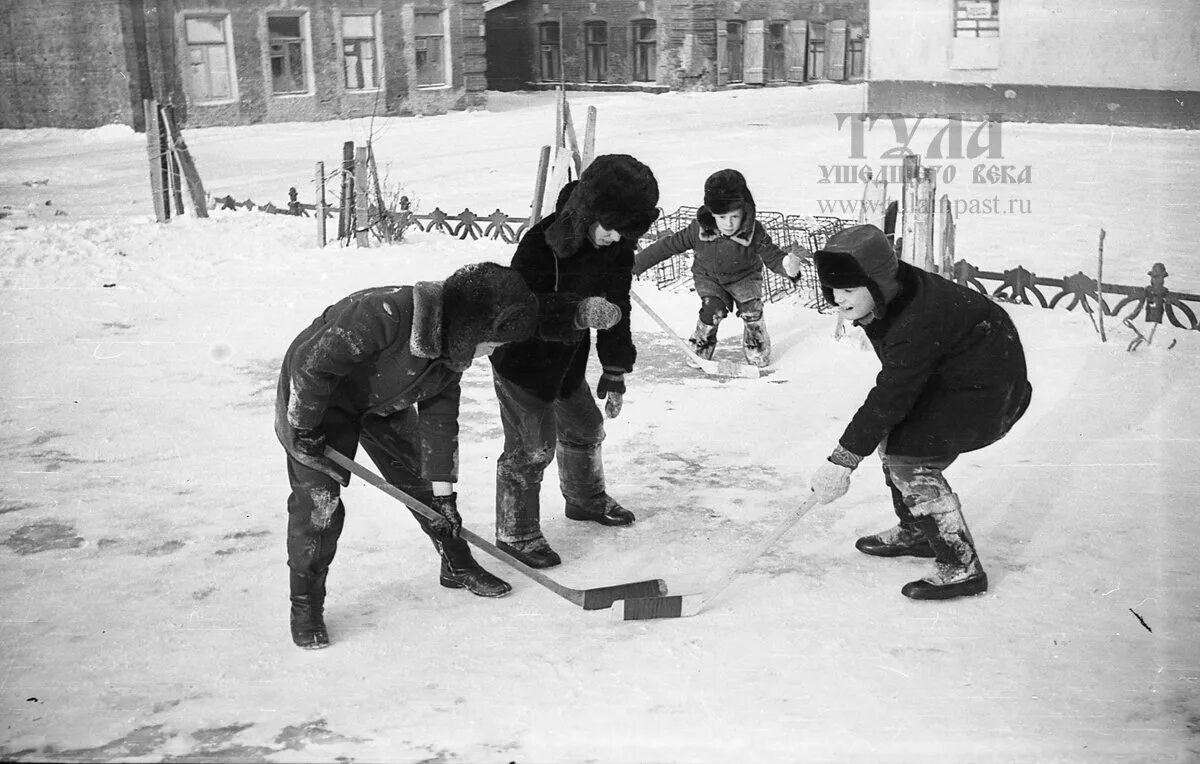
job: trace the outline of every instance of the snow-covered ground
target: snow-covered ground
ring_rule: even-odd
[[[986,596],[943,603],[907,601],[898,588],[927,571],[928,561],[871,559],[853,549],[854,539],[893,520],[875,457],[861,467],[845,499],[813,511],[704,612],[692,618],[622,623],[609,611],[583,611],[481,553],[480,561],[515,585],[511,596],[494,602],[438,587],[436,556],[405,510],[357,479],[345,493],[349,518],[329,580],[330,650],[298,651],[287,636],[284,457],[270,426],[275,374],[287,342],[325,306],[356,288],[443,277],[465,262],[509,259],[513,246],[416,232],[395,247],[317,249],[313,220],[240,212],[152,223],[143,136],[116,128],[0,132],[0,296],[0,759],[25,761],[854,762],[1187,762],[1200,758],[1200,521],[1198,335],[1164,326],[1151,347],[1125,352],[1131,333],[1114,321],[1103,345],[1085,314],[1010,305],[1026,346],[1036,395],[1027,416],[1004,442],[962,458],[949,472],[992,580]],[[872,381],[877,361],[852,342],[832,340],[832,318],[785,300],[767,307],[777,361],[761,380],[717,381],[685,367],[674,344],[639,310],[632,316],[640,355],[622,416],[609,422],[606,459],[611,494],[638,513],[638,523],[618,530],[569,522],[554,510],[554,467],[546,474],[544,530],[566,563],[549,574],[573,588],[662,576],[675,594],[703,590],[804,500],[809,473],[829,451]],[[991,270],[1023,265],[1042,275],[1095,274],[1097,229],[1106,227],[1105,281],[1142,285],[1151,262],[1166,262],[1171,288],[1196,293],[1200,133],[1125,128],[1004,124],[1002,160],[956,159],[957,177],[939,188],[956,200],[1027,199],[1025,214],[965,214],[958,219],[958,255]],[[897,141],[891,123],[876,123],[859,160],[836,115],[862,110],[862,88],[832,86],[703,94],[571,94],[577,122],[589,103],[599,109],[599,151],[634,153],[657,171],[666,208],[698,203],[704,176],[727,165],[744,171],[761,209],[821,215],[820,200],[859,199],[858,184],[821,184],[822,166],[872,164]],[[525,213],[539,146],[552,137],[552,96],[494,93],[491,111],[433,117],[185,131],[209,192],[282,204],[291,185],[309,202],[314,162],[335,165],[343,142],[376,134],[376,153],[390,178],[430,210]],[[461,506],[467,526],[490,538],[495,461],[502,438],[487,363],[480,363],[464,379]],[[694,322],[694,297],[641,284],[640,293],[682,333]],[[995,186],[967,182],[980,162],[1031,168],[1030,183]],[[736,359],[737,326],[725,325],[718,357]],[[923,153],[942,122],[919,126],[910,145]]]

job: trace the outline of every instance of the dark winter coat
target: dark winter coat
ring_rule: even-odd
[[[567,396],[584,381],[591,347],[590,332],[574,328],[574,309],[580,298],[602,297],[618,306],[622,315],[618,323],[609,329],[596,331],[597,354],[602,366],[631,372],[637,356],[630,329],[630,289],[632,277],[634,242],[624,237],[615,243],[597,249],[587,237],[574,252],[558,257],[546,239],[545,230],[554,223],[575,184],[570,184],[560,193],[557,211],[541,220],[524,234],[510,265],[522,275],[542,306],[537,336],[533,339],[501,346],[489,358],[499,375],[548,401]]]
[[[704,214],[706,210],[702,208],[697,218],[689,226],[659,240],[648,246],[636,255],[633,274],[639,275],[674,255],[693,250],[692,274],[696,277],[705,277],[720,284],[733,284],[760,273],[763,265],[783,276],[788,276],[781,262],[787,253],[776,245],[762,226],[752,221],[748,229],[727,237],[717,232],[715,222],[705,225]]]
[[[1031,396],[1023,348],[1015,326],[1003,307],[983,295],[900,261],[898,275],[900,293],[887,304],[884,315],[862,326],[882,364],[876,383],[839,440],[843,448],[865,457],[886,437],[888,454],[919,457],[956,454],[981,448],[1001,438],[1023,414]]]
[[[276,433],[284,447],[294,455],[295,430],[320,429],[326,410],[335,407],[366,417],[383,417],[414,406],[418,407],[423,477],[431,481],[457,482],[458,421],[461,371],[451,368],[449,359],[441,356],[441,305],[438,299],[420,300],[420,309],[414,308],[414,287],[408,286],[374,288],[357,292],[332,305],[293,341],[283,360],[276,405]]]

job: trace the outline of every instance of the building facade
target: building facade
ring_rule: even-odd
[[[707,90],[731,86],[782,85],[818,81],[860,80],[865,76],[867,21],[867,0],[716,0],[681,2],[669,0],[610,0],[601,3],[578,0],[490,0],[485,3],[488,43],[487,68],[489,88],[499,90],[552,87],[563,82],[568,88],[676,90]]]
[[[1147,0],[1138,4],[1117,0],[975,0],[871,0],[873,36],[869,57],[868,110],[874,113],[924,114],[965,118],[1200,128],[1200,4],[1193,0]]]
[[[304,121],[380,115],[431,114],[486,105],[486,71],[483,0],[84,0],[0,0],[0,14],[9,22],[0,28],[0,127],[92,127],[119,122],[142,128],[142,99],[153,97],[174,107],[181,123],[190,126],[237,125],[265,122]]]

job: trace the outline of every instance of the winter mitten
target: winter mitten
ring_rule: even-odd
[[[798,276],[802,267],[803,262],[802,258],[795,254],[789,253],[783,258],[782,265],[789,278],[795,280]]]
[[[822,504],[829,503],[845,495],[849,487],[851,474],[863,457],[859,456],[848,451],[839,444],[827,460],[820,465],[812,476],[811,485],[812,491],[816,494],[818,502]]]
[[[431,521],[431,526],[439,536],[446,537],[459,538],[461,529],[462,521],[456,506],[457,493],[452,493],[445,496],[434,496],[430,506],[440,517],[440,521]]]
[[[324,454],[326,446],[326,440],[324,434],[315,429],[300,429],[295,431],[294,442],[295,455],[299,461],[312,469],[320,471],[344,486],[348,486],[350,474],[327,458]]]
[[[581,300],[577,309],[574,322],[577,329],[609,329],[620,321],[622,314],[620,308],[606,299],[599,297],[589,297]]]
[[[608,418],[616,418],[620,413],[623,403],[623,396],[626,390],[624,379],[624,370],[619,367],[604,366],[602,375],[597,385],[596,392],[597,397],[606,400],[605,411]]]

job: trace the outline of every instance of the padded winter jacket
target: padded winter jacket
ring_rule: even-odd
[[[602,366],[631,372],[637,356],[630,329],[630,296],[634,243],[626,238],[604,247],[596,248],[588,237],[571,255],[558,258],[544,237],[545,229],[555,220],[574,184],[568,184],[560,194],[557,212],[539,221],[523,235],[510,266],[521,274],[539,301],[539,323],[537,335],[532,339],[505,345],[495,350],[490,357],[494,369],[501,377],[532,392],[545,402],[568,396],[583,382],[591,349],[590,332],[574,328],[574,312],[579,300],[586,297],[602,297],[615,304],[622,314],[618,323],[609,329],[596,331],[597,355]]]
[[[327,308],[313,323],[295,338],[284,357],[276,402],[276,433],[286,450],[294,454],[295,430],[320,428],[326,412],[331,406],[354,412],[360,417],[383,417],[414,406],[418,408],[423,477],[431,481],[457,482],[458,420],[461,372],[452,369],[441,355],[441,314],[440,291],[435,292],[437,299],[421,300],[421,310],[414,310],[413,286],[371,288],[351,295]],[[405,440],[411,436],[397,432]]]
[[[715,225],[706,227],[698,217],[688,226],[651,244],[635,256],[634,275],[638,275],[672,256],[692,250],[694,254],[692,266],[692,275],[707,278],[722,284],[732,284],[760,273],[763,265],[783,276],[788,276],[782,264],[786,252],[777,246],[761,225],[753,222],[748,236],[740,233],[727,237],[715,231]]]
[[[865,457],[887,436],[886,452],[898,456],[945,456],[979,449],[1001,438],[1024,413],[1033,391],[1026,375],[1026,361],[1018,332],[1005,309],[984,295],[900,261],[897,278],[901,286],[899,294],[887,305],[885,315],[862,326],[882,364],[876,383],[839,440],[843,448]]]

